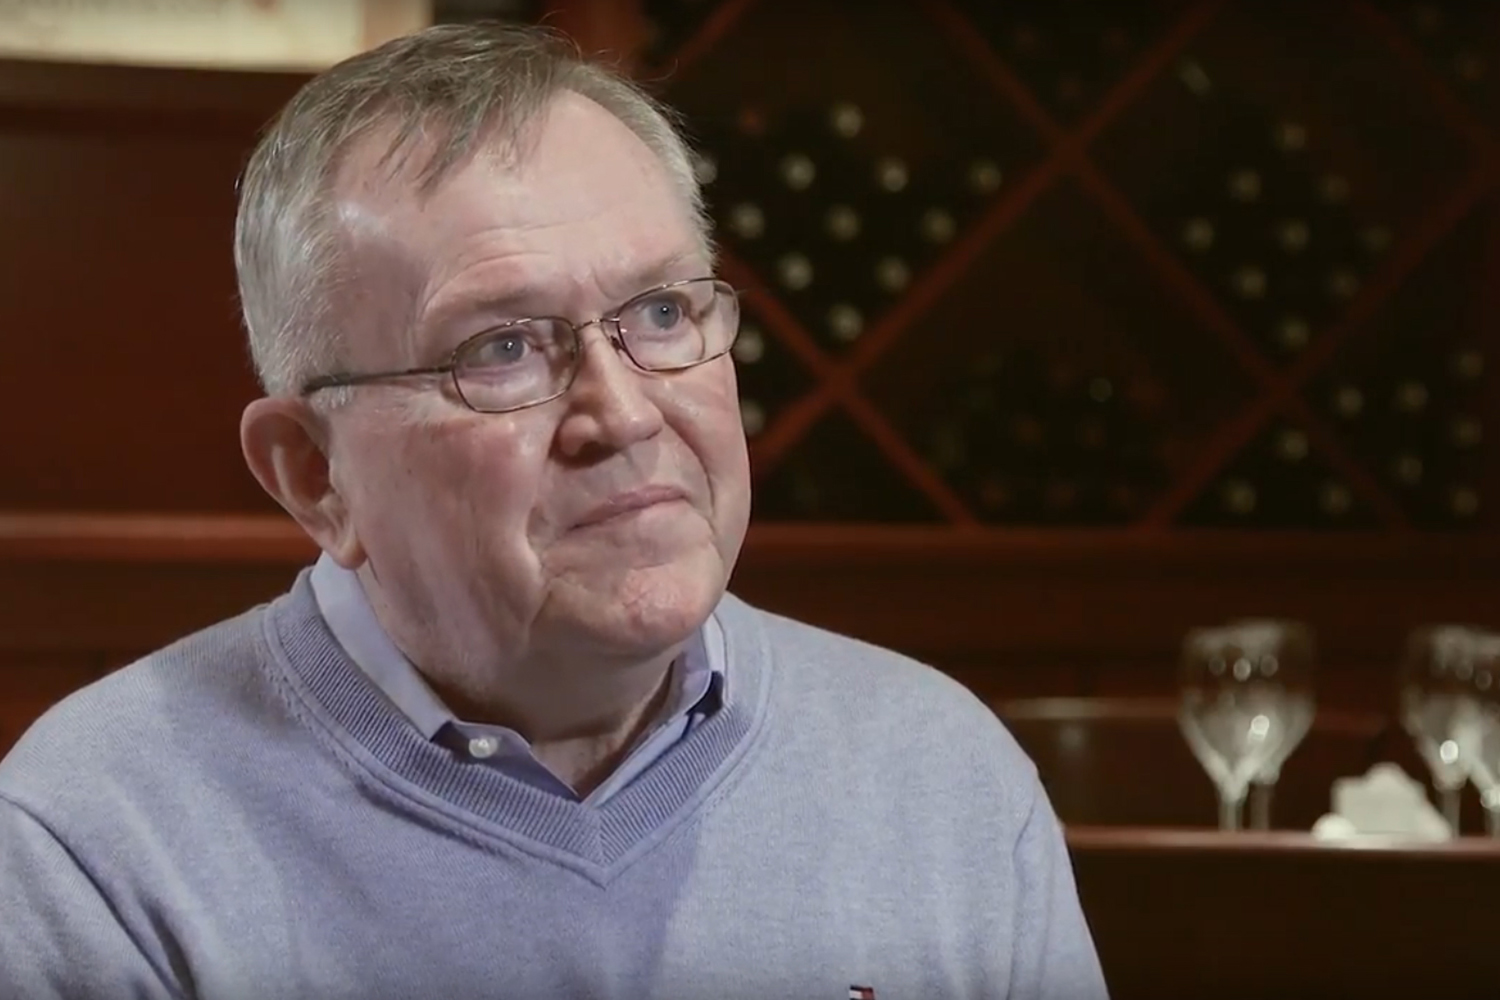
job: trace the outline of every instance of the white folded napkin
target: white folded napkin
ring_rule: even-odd
[[[1319,819],[1312,829],[1312,834],[1320,840],[1351,841],[1369,838],[1426,842],[1442,841],[1453,838],[1454,832],[1428,798],[1424,784],[1408,775],[1395,763],[1381,763],[1372,767],[1364,776],[1337,779],[1332,788],[1332,811]]]

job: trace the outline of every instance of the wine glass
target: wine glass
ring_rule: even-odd
[[[1306,737],[1312,726],[1316,713],[1315,684],[1316,648],[1312,630],[1301,622],[1269,620],[1247,620],[1235,624],[1265,631],[1264,645],[1278,660],[1277,676],[1284,687],[1285,732],[1279,744],[1252,778],[1248,796],[1249,828],[1268,831],[1271,827],[1271,810],[1275,787],[1283,765]]]
[[[1263,622],[1242,623],[1194,630],[1184,638],[1180,675],[1179,722],[1187,743],[1215,785],[1219,796],[1219,827],[1223,830],[1239,830],[1242,807],[1251,782],[1282,750],[1299,707],[1311,697],[1310,687],[1300,679],[1287,680],[1282,671],[1281,643],[1286,629]],[[1311,663],[1309,642],[1309,654],[1301,660]]]
[[[1478,791],[1485,810],[1487,833],[1493,837],[1500,837],[1500,634],[1476,632],[1472,634],[1474,646],[1468,690],[1461,698],[1457,724],[1457,737],[1461,759],[1466,762],[1470,779]]]
[[[1411,632],[1399,676],[1401,720],[1430,772],[1440,811],[1455,835],[1460,832],[1461,791],[1469,779],[1469,763],[1463,751],[1466,739],[1465,718],[1472,708],[1471,688],[1478,632],[1467,625],[1439,625],[1422,627]]]

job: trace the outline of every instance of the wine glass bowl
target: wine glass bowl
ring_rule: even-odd
[[[1227,830],[1239,829],[1241,809],[1253,781],[1274,782],[1283,763],[1310,728],[1314,711],[1312,680],[1314,649],[1311,631],[1299,623],[1252,619],[1221,627],[1192,630],[1184,639],[1180,675],[1179,721],[1185,740],[1215,785],[1220,797],[1219,826]]]
[[[1418,628],[1410,634],[1399,675],[1400,718],[1430,773],[1439,808],[1455,835],[1460,831],[1461,791],[1470,778],[1470,762],[1464,748],[1475,744],[1465,727],[1473,725],[1475,666],[1482,639],[1479,629],[1462,625],[1435,625]]]
[[[1316,713],[1315,699],[1310,691],[1288,691],[1283,705],[1286,713],[1284,738],[1253,777],[1253,783],[1272,785],[1279,779],[1281,767],[1306,737],[1312,726]]]
[[[1500,836],[1500,634],[1475,632],[1472,636],[1472,669],[1466,691],[1460,698],[1455,730],[1460,759],[1466,766],[1468,777],[1480,794],[1480,800],[1485,810],[1487,832],[1492,836]]]
[[[1260,830],[1271,829],[1271,804],[1282,766],[1301,744],[1311,730],[1316,714],[1314,679],[1316,659],[1315,644],[1311,629],[1301,623],[1277,621],[1251,621],[1242,624],[1273,630],[1266,642],[1274,644],[1278,667],[1277,675],[1283,688],[1284,735],[1277,746],[1253,777],[1249,792],[1250,828]]]

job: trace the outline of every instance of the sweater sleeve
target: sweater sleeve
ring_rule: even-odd
[[[1019,888],[1009,1000],[1107,1000],[1108,992],[1093,941],[1081,905],[1063,832],[1044,790],[1037,782],[1032,807],[1015,848],[1014,862]]]
[[[177,1000],[178,994],[166,985],[119,920],[110,904],[67,848],[36,818],[9,800],[0,797],[0,996],[44,1000],[83,1000],[106,996],[145,1000]]]

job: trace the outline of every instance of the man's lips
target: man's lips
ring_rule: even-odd
[[[654,485],[615,494],[586,512],[576,523],[575,527],[586,527],[599,524],[616,517],[665,503],[686,500],[688,495],[681,488],[662,485]]]

